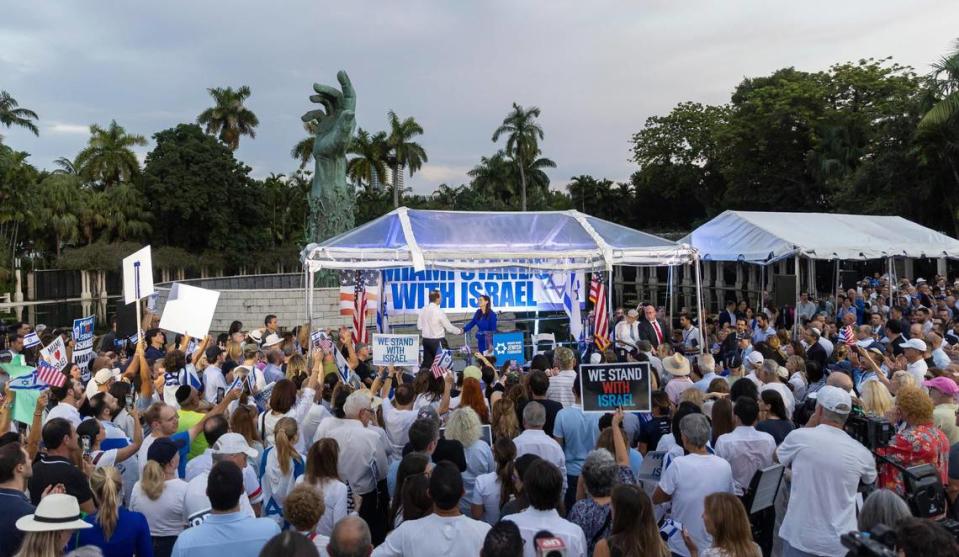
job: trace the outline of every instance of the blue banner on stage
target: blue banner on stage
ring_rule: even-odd
[[[427,305],[429,292],[435,290],[441,293],[440,307],[446,312],[459,313],[473,313],[478,307],[478,297],[483,294],[490,297],[494,311],[552,311],[564,309],[564,296],[567,292],[567,281],[572,277],[578,279],[581,285],[585,281],[583,271],[571,273],[526,272],[460,271],[430,270],[417,272],[410,268],[384,270],[383,275],[385,311],[390,315],[417,313]],[[576,302],[582,307],[585,302],[585,289],[579,288]]]
[[[501,364],[507,360],[511,360],[520,365],[525,364],[524,339],[524,333],[521,331],[506,333],[497,333],[493,335],[492,345],[493,353],[496,357],[497,365]]]

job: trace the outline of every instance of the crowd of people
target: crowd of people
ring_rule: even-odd
[[[804,293],[798,308],[751,308],[733,301],[703,324],[683,313],[675,331],[661,310],[651,305],[615,312],[611,349],[581,354],[563,346],[537,355],[522,370],[479,350],[460,371],[439,368],[428,358],[420,369],[372,366],[371,350],[342,328],[317,341],[305,325],[284,329],[271,314],[251,329],[238,322],[219,336],[196,339],[159,330],[156,315],[146,315],[142,342],[129,343],[104,334],[89,366],[64,369],[64,383],[40,394],[30,424],[12,420],[17,391],[5,386],[0,418],[0,557],[77,555],[198,556],[537,556],[561,546],[567,555],[755,557],[761,555],[845,555],[842,536],[857,531],[894,530],[900,555],[956,555],[959,547],[944,519],[956,516],[959,487],[959,340],[954,331],[959,287],[943,280],[890,283],[872,276],[834,301],[814,301]],[[651,412],[584,412],[578,372],[580,362],[644,361],[651,365]],[[66,331],[20,323],[11,327],[5,358],[35,366],[39,349],[23,347],[31,331],[46,345]],[[948,502],[936,515],[916,507],[908,470],[931,469]],[[750,513],[759,475],[778,464],[786,467],[773,506]],[[425,351],[439,352],[444,331],[459,330],[434,309],[421,318]],[[888,424],[890,441],[871,448],[845,430],[852,419]],[[651,452],[663,461],[655,482],[641,472]],[[470,325],[495,330],[487,309]],[[798,318],[799,339],[789,329]]]

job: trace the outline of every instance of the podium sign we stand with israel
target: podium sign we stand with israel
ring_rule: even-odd
[[[626,412],[647,412],[651,410],[651,395],[650,366],[648,362],[636,362],[632,363],[584,364],[579,366],[579,377],[583,408],[584,412],[612,412],[621,407]]]

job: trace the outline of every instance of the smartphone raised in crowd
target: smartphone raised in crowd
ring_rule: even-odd
[[[132,393],[128,393],[125,398],[126,404],[126,408],[131,409],[133,408],[134,402],[134,396]]]
[[[91,442],[90,438],[86,436],[81,436],[81,444],[82,450],[84,455],[89,455],[91,452]]]
[[[225,389],[221,387],[220,386],[217,390],[216,399],[216,403],[219,404],[223,400],[225,393]]]

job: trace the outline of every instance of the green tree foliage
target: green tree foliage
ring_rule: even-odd
[[[197,123],[206,127],[206,132],[217,137],[227,145],[230,149],[235,151],[239,145],[240,138],[243,134],[255,139],[255,127],[259,124],[257,116],[244,105],[244,101],[252,95],[249,87],[244,85],[235,90],[231,87],[221,88],[211,88],[207,90],[215,102],[213,107],[207,109],[198,116]]]
[[[86,147],[77,156],[72,169],[87,179],[101,184],[107,189],[119,183],[128,181],[139,172],[139,163],[133,150],[132,146],[143,146],[148,143],[142,135],[129,134],[114,119],[106,129],[102,128],[95,124],[90,126],[91,136]],[[58,166],[64,168],[61,162]]]
[[[210,250],[224,254],[238,262],[247,259],[248,254],[267,248],[269,237],[261,187],[249,177],[249,168],[236,160],[228,147],[205,133],[196,125],[182,124],[155,134],[156,147],[148,154],[138,189],[149,202],[154,219],[152,240],[154,244],[182,247],[195,254]]]
[[[34,111],[20,107],[16,99],[11,96],[7,91],[0,91],[0,123],[9,128],[15,126],[24,128],[39,136],[38,128],[34,122],[39,117]]]
[[[354,156],[347,161],[347,176],[356,183],[371,187],[375,180],[382,182],[387,175],[388,156],[391,148],[388,143],[386,132],[382,131],[372,134],[359,127],[347,152]]]
[[[521,210],[527,210],[527,172],[533,164],[539,154],[539,141],[544,138],[544,132],[536,120],[541,114],[540,108],[533,106],[525,108],[514,102],[513,109],[506,117],[501,125],[493,134],[492,141],[497,142],[501,136],[506,136],[505,154],[512,158],[518,168],[520,180]]]
[[[392,110],[388,112],[389,132],[385,142],[389,149],[388,158],[392,173],[392,185],[398,185],[403,169],[408,169],[411,177],[418,170],[428,161],[427,154],[421,145],[412,139],[424,133],[423,128],[412,116],[402,120]],[[394,207],[398,207],[400,203],[400,189],[393,187]]]

